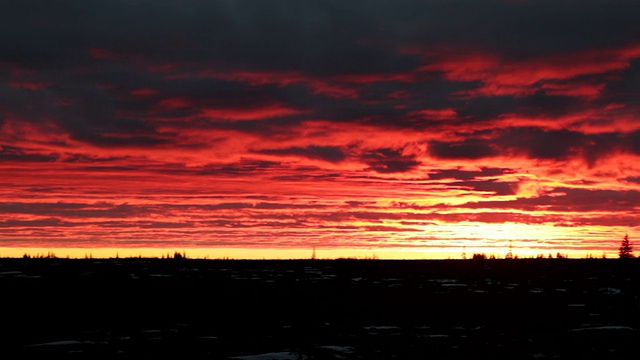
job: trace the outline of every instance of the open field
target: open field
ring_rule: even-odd
[[[0,357],[7,360],[56,356],[73,359],[142,359],[166,356],[182,359],[466,359],[623,359],[625,351],[635,352],[640,339],[640,260],[596,259],[448,260],[239,260],[135,259],[0,259],[0,301],[3,309]]]

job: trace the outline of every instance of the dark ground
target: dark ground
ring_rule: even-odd
[[[635,353],[640,342],[640,260],[594,259],[447,260],[281,260],[109,259],[0,259],[0,360],[57,357],[73,359],[150,359],[155,357],[185,359],[223,359],[275,352],[290,353],[302,359],[621,359]]]

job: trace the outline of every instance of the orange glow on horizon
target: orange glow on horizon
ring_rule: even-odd
[[[21,258],[26,255],[33,258],[44,257],[79,259],[148,258],[162,258],[173,257],[176,252],[189,259],[230,260],[303,260],[312,258],[313,249],[272,249],[222,248],[218,249],[186,248],[0,248],[0,258]],[[384,248],[360,249],[338,248],[316,248],[316,259],[321,260],[350,259],[365,260],[426,260],[471,259],[474,254],[483,254],[488,258],[504,259],[510,248],[463,247],[447,250],[438,249],[428,250],[415,250]],[[548,250],[547,252],[525,249],[514,248],[512,253],[515,258],[556,257],[558,253],[572,259],[593,258],[618,258],[617,248],[604,251],[587,251],[583,250],[557,251]]]

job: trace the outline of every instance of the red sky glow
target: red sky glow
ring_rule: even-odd
[[[363,1],[176,1],[172,0],[44,2],[35,7],[24,1],[8,0],[0,6],[0,256],[54,250],[60,256],[162,254],[179,249],[198,257],[307,258],[315,247],[318,257],[445,258],[480,252],[503,257],[510,248],[521,257],[562,253],[572,257],[615,256],[622,236],[640,237],[640,21],[638,1],[521,1],[493,0],[377,2]]]

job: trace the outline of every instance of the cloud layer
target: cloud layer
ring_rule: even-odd
[[[533,251],[615,252],[622,235],[639,230],[640,170],[640,10],[635,1],[525,1],[491,0],[375,2],[364,1],[92,1],[7,1],[0,3],[0,133],[0,245],[6,247],[213,247],[300,248],[321,247],[439,249],[458,251],[461,247],[503,250],[510,240]]]

